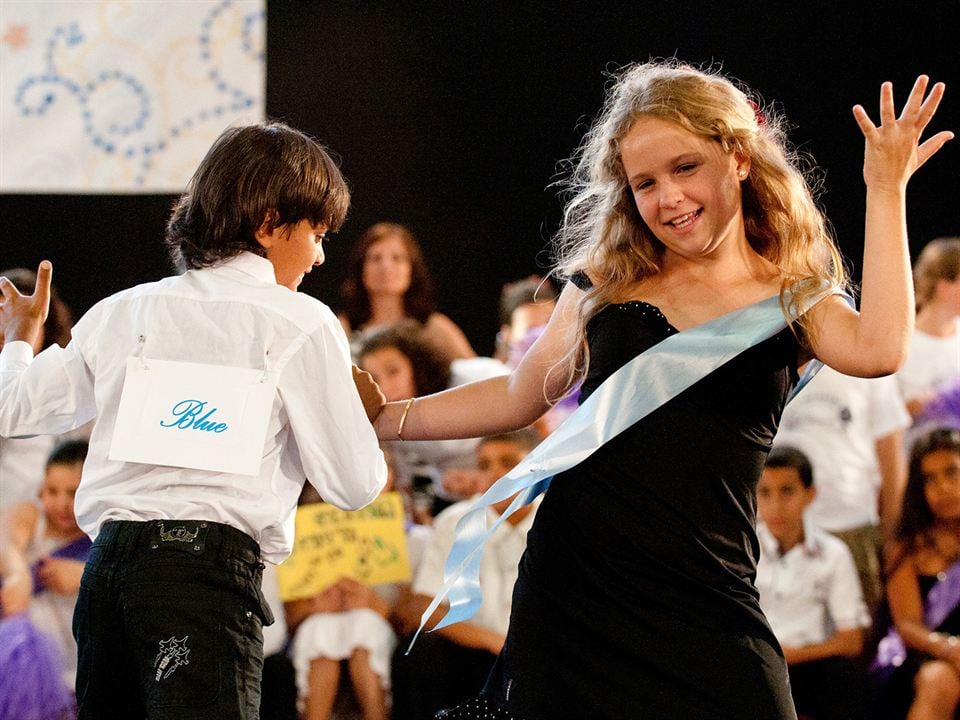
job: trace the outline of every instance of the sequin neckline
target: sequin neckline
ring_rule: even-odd
[[[645,319],[654,320],[664,327],[668,335],[678,334],[679,330],[673,326],[658,307],[642,300],[631,300],[625,302],[615,303],[611,303],[608,307],[612,308],[617,311],[639,311],[640,316]]]

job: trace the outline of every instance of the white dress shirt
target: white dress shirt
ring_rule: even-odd
[[[879,523],[878,496],[882,479],[876,449],[877,440],[909,427],[911,421],[893,376],[877,378],[857,378],[844,375],[828,367],[823,367],[805,389],[784,409],[774,447],[792,446],[803,452],[811,462],[818,495],[807,511],[818,527],[834,533]]]
[[[761,550],[756,581],[761,607],[777,639],[784,645],[798,647],[823,643],[837,631],[870,627],[870,617],[864,602],[858,574],[851,553],[843,541],[818,528],[805,518],[804,527],[805,539],[784,554],[780,553],[778,542],[762,522],[757,527]]]
[[[506,522],[500,524],[486,543],[480,567],[481,608],[469,622],[506,636],[512,604],[513,589],[517,579],[519,562],[526,548],[526,538],[542,498],[538,497],[531,503],[532,511],[516,525]],[[456,525],[472,506],[475,498],[455,503],[435,517],[433,537],[425,552],[413,584],[413,593],[434,597],[441,591],[444,583],[444,563],[453,544]],[[492,508],[487,508],[488,527],[499,517]]]
[[[943,391],[952,383],[960,379],[960,319],[953,335],[945,337],[933,336],[916,329],[911,338],[907,359],[896,377],[904,398],[910,400],[931,392]]]
[[[0,353],[0,436],[11,437],[65,432],[96,417],[75,505],[79,526],[93,538],[107,520],[204,519],[231,525],[258,540],[264,559],[279,563],[292,549],[294,510],[305,477],[326,501],[345,509],[356,509],[376,498],[386,480],[386,468],[373,431],[353,383],[347,342],[336,316],[321,302],[277,285],[272,263],[251,253],[243,253],[219,265],[128,289],[99,302],[74,326],[72,342],[65,349],[54,345],[33,358],[30,346],[23,342],[8,342]],[[147,358],[245,368],[269,368],[278,379],[258,475],[252,476],[108,460],[128,358],[137,353]]]

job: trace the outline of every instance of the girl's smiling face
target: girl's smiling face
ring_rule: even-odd
[[[646,115],[636,120],[620,143],[620,158],[639,214],[654,236],[671,252],[690,260],[710,255],[729,238],[744,238],[740,184],[749,171],[749,161],[723,149],[719,143],[693,134],[674,122]]]

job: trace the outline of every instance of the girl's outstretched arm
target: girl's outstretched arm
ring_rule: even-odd
[[[539,418],[551,406],[546,397],[557,399],[567,388],[568,371],[565,358],[577,342],[577,303],[584,292],[568,282],[545,330],[511,374],[467,384],[417,399],[409,408],[404,419],[402,440],[442,439],[474,437],[501,433],[525,427]],[[378,437],[382,440],[399,440],[397,433],[408,401],[387,403],[375,422]]]
[[[944,93],[944,83],[936,83],[927,95],[928,76],[919,76],[899,117],[895,113],[892,83],[886,82],[881,87],[879,126],[874,124],[862,106],[855,105],[853,114],[865,138],[865,156],[863,174],[867,189],[861,308],[859,315],[837,296],[825,300],[813,309],[813,352],[820,359],[843,374],[866,377],[885,375],[896,371],[904,360],[914,323],[914,304],[910,258],[907,243],[905,198],[907,182],[914,172],[955,135],[948,131],[938,133],[921,144],[920,137],[933,116]]]

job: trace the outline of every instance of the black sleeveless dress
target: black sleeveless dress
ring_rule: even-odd
[[[795,382],[799,343],[789,328],[735,358],[603,446],[586,461],[555,478],[538,511],[519,569],[506,643],[480,698],[437,717],[533,720],[782,720],[795,718],[786,666],[779,646],[760,609],[754,582],[759,549],[755,531],[755,489],[787,398]],[[587,326],[591,363],[580,394],[581,402],[623,364],[676,331],[657,308],[640,301],[606,306]]]

